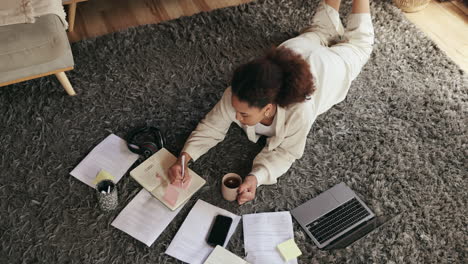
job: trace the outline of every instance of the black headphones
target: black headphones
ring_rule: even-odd
[[[127,145],[130,151],[137,154],[142,155],[145,159],[149,157],[164,147],[165,143],[164,137],[162,136],[161,132],[158,128],[149,126],[142,126],[144,127],[139,127],[131,131],[126,137]],[[138,138],[144,138],[141,140]],[[147,138],[151,137],[151,139]]]

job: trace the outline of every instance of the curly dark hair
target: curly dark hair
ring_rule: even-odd
[[[246,102],[251,106],[262,108],[270,103],[277,104],[282,107],[286,107],[292,104],[302,102],[315,91],[312,76],[309,65],[302,57],[286,47],[273,47],[264,55],[238,67],[234,72],[231,84],[233,94],[237,96],[240,100]]]

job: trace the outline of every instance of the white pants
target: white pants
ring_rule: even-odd
[[[312,25],[302,31],[301,37],[306,37],[314,43],[318,45],[326,46],[332,51],[340,56],[350,67],[352,71],[350,74],[353,80],[358,75],[362,68],[369,58],[372,51],[372,46],[374,43],[374,31],[370,13],[366,13],[350,14],[346,31],[344,28],[339,17],[339,13],[335,9],[323,2],[319,6],[313,18]],[[340,43],[330,46],[331,42],[336,42],[338,39]]]
[[[316,90],[311,97],[314,107],[314,112],[318,114],[323,113],[336,104],[342,101],[346,96],[353,80],[357,77],[363,67],[370,57],[374,40],[374,33],[370,13],[350,14],[348,26],[344,29],[339,17],[338,11],[323,2],[319,6],[313,18],[312,25],[305,30],[301,35],[286,41],[280,45],[289,48],[304,58],[310,65],[310,70],[314,79],[314,83]],[[331,44],[338,39],[342,40],[337,44]]]

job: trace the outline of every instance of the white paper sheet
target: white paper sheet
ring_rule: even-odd
[[[276,249],[277,245],[289,239],[294,238],[292,219],[289,211],[283,212],[274,212],[243,215],[244,244],[246,256],[245,260],[253,264],[262,264],[266,263],[273,264],[284,264],[285,262],[278,250]],[[291,264],[297,264],[297,259],[294,259],[286,263]]]
[[[224,248],[218,245],[215,248],[203,264],[250,264],[243,260],[243,259]]]
[[[121,230],[150,247],[183,207],[183,206],[173,212],[165,206],[157,199],[152,196],[149,192],[144,189],[142,189],[124,209],[120,213],[114,220],[111,225]]]
[[[129,151],[127,146],[126,141],[115,135],[111,134],[100,143],[74,168],[70,174],[90,187],[95,188],[93,181],[98,173],[103,169],[115,177],[114,181],[116,184],[138,158],[138,155]]]
[[[192,264],[202,264],[213,250],[213,248],[206,243],[206,239],[210,230],[213,221],[218,214],[230,217],[234,220],[233,221],[224,245],[225,248],[240,221],[241,217],[230,212],[210,204],[202,200],[198,200],[188,215],[174,238],[165,253],[182,261]]]

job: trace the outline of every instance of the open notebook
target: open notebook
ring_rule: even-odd
[[[149,192],[171,210],[175,210],[186,201],[207,182],[190,169],[187,168],[191,176],[191,180],[183,186],[177,186],[169,183],[167,171],[176,162],[177,158],[164,148],[162,148],[141,164],[130,172],[131,178],[132,177]]]

